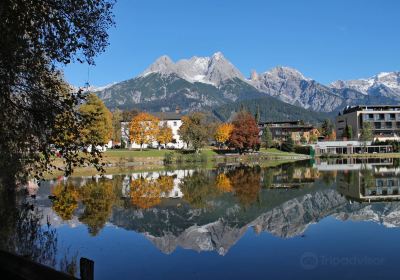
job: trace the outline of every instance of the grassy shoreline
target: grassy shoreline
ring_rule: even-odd
[[[106,174],[120,174],[130,172],[157,171],[165,170],[173,168],[194,168],[198,167],[207,168],[212,168],[220,164],[258,164],[266,167],[294,161],[308,159],[308,156],[294,153],[283,152],[276,149],[261,149],[259,153],[255,154],[249,154],[241,155],[232,153],[226,154],[219,154],[218,151],[208,148],[202,150],[199,154],[189,153],[178,150],[158,150],[150,149],[141,151],[137,150],[111,150],[104,152],[103,157],[106,164]],[[74,170],[73,176],[93,176],[98,174],[97,170],[92,167],[79,167]],[[49,179],[64,175],[61,171],[55,171],[52,173],[48,173],[45,177]],[[172,161],[166,164],[167,154],[173,157]],[[56,165],[61,166],[62,164],[61,159],[56,159]]]

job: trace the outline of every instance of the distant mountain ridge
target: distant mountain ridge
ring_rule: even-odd
[[[280,66],[259,74],[253,71],[250,78],[246,78],[220,51],[209,57],[194,57],[173,62],[167,55],[159,58],[138,76],[128,80],[92,90],[96,92],[109,108],[113,109],[118,108],[125,109],[138,108],[150,111],[173,111],[177,105],[185,112],[200,110],[212,110],[231,103],[240,103],[246,100],[272,97],[283,102],[278,105],[287,110],[285,103],[316,112],[337,112],[347,105],[368,104],[397,104],[400,100],[400,72],[393,72],[381,73],[371,78],[347,81],[336,81],[329,85],[324,85],[310,78],[305,77],[301,72],[293,68]]]

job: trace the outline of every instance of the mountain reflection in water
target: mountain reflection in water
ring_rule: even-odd
[[[26,255],[20,248],[31,248],[30,255],[40,262],[57,267],[55,255],[62,252],[52,252],[50,248],[57,247],[57,229],[62,226],[73,228],[86,227],[88,238],[99,236],[104,228],[113,226],[140,233],[165,254],[172,254],[178,247],[198,251],[213,251],[225,256],[235,243],[252,227],[256,234],[266,232],[281,238],[289,238],[303,235],[309,226],[329,216],[339,220],[372,221],[390,227],[400,227],[400,172],[398,160],[387,159],[373,160],[342,159],[312,162],[299,162],[264,168],[259,166],[223,166],[210,170],[199,169],[160,171],[108,176],[104,178],[61,178],[45,182],[39,187],[32,182],[25,187],[26,195],[19,195],[12,206],[7,198],[1,200],[3,209],[18,209],[19,213],[8,217],[2,212],[2,219],[7,219],[7,226],[0,229],[2,240],[14,240],[12,245],[1,244],[2,248]],[[35,218],[40,226],[36,226],[37,235],[48,225],[45,239],[41,238],[39,242],[28,243],[24,240],[17,240],[14,236],[24,236],[17,219],[28,219],[21,214],[28,204],[37,214]],[[63,269],[76,270],[76,264],[64,257]],[[41,254],[46,256],[47,260],[40,259]]]

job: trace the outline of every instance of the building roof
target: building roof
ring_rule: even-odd
[[[312,125],[301,120],[296,120],[294,121],[285,121],[267,122],[259,122],[259,126],[267,126],[273,128],[273,127],[280,128],[313,128],[313,125]]]
[[[345,114],[360,111],[376,111],[391,110],[400,111],[400,105],[359,105],[351,107],[349,106],[343,109],[343,114]]]
[[[289,120],[285,121],[272,121],[260,122],[260,124],[287,124],[285,123],[296,124],[303,123],[303,121],[299,120]]]

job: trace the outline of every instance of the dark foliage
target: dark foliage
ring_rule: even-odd
[[[74,93],[65,83],[57,67],[75,61],[93,64],[95,55],[105,49],[108,39],[107,30],[113,23],[111,10],[115,1],[109,0],[49,0],[45,1],[3,0],[0,4],[0,157],[0,171],[5,175],[26,174],[26,172],[35,170],[38,177],[42,176],[41,171],[52,167],[50,163],[58,148],[66,163],[65,174],[70,174],[74,166],[87,161],[99,166],[99,155],[94,152],[82,158],[78,152],[88,143],[82,143],[79,137],[80,130],[87,120],[82,120],[76,109],[77,105],[84,102],[85,96],[79,91]],[[69,137],[55,140],[59,132],[68,130]]]
[[[294,142],[292,138],[290,137],[289,137],[282,143],[281,148],[281,150],[287,152],[293,152],[294,150]]]
[[[334,117],[329,114],[307,110],[296,106],[285,103],[273,97],[264,97],[260,98],[246,100],[242,100],[215,108],[213,112],[217,117],[223,121],[227,121],[234,112],[238,112],[243,107],[253,115],[254,115],[259,111],[258,116],[259,114],[260,121],[276,121],[299,120],[303,120],[315,124],[322,122],[324,119]]]

